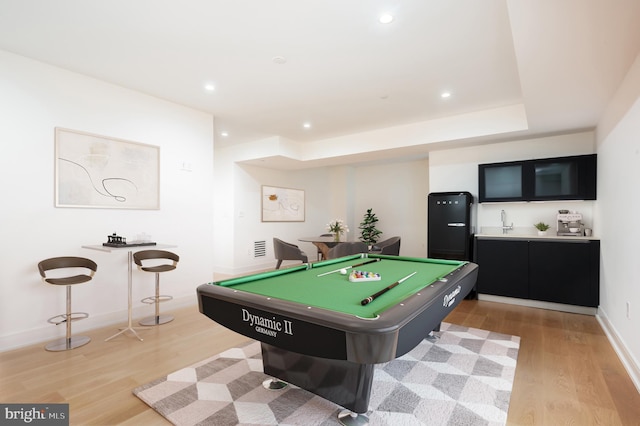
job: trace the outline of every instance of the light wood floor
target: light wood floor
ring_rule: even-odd
[[[142,332],[144,343],[125,335],[104,343],[116,330],[111,327],[86,333],[93,339],[88,345],[66,352],[46,352],[41,345],[0,353],[0,403],[70,403],[71,425],[166,425],[166,421],[132,394],[133,388],[244,342],[246,338],[227,330],[200,314],[195,306],[172,312],[177,317],[173,322]],[[640,395],[633,385],[594,317],[481,301],[465,301],[445,320],[452,323],[521,336],[521,344],[508,417],[508,425],[640,425]]]

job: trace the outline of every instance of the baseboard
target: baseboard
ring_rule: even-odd
[[[49,342],[64,337],[66,330],[64,326],[55,326],[45,322],[41,327],[37,327],[29,330],[24,330],[18,333],[13,334],[0,337],[0,352],[4,352],[29,346]],[[127,309],[100,315],[91,315],[86,319],[73,322],[72,334],[87,333],[93,330],[111,326],[119,326],[126,325],[128,316]],[[162,311],[169,311],[189,306],[197,305],[197,297],[194,291],[194,294],[175,298],[169,301],[162,303]],[[139,319],[153,314],[152,308],[145,304],[140,306],[135,306],[132,311],[132,318]]]
[[[609,320],[604,310],[600,309],[598,314],[596,317],[606,335],[614,350],[623,364],[624,368],[628,373],[638,392],[640,392],[640,365],[638,362],[628,350],[623,340],[613,325]]]
[[[478,294],[478,300],[481,300],[515,305],[529,307],[566,312],[596,316],[598,311],[598,308],[570,305],[557,303],[515,298],[483,294]]]

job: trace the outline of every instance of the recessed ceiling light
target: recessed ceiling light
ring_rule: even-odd
[[[307,129],[311,128],[311,124],[307,122],[308,123],[303,123],[303,127],[306,129]]]
[[[225,131],[224,131],[219,134],[223,137],[225,137],[229,136],[229,133]]]
[[[215,90],[215,86],[213,84],[209,83],[206,83],[204,87],[206,91],[213,91]]]
[[[381,14],[379,18],[379,22],[383,24],[387,24],[391,23],[394,19],[394,18],[392,15],[388,14]]]
[[[444,98],[448,98],[452,95],[451,94],[450,92],[443,92],[442,94],[441,92],[441,97]]]

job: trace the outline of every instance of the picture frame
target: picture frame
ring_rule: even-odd
[[[68,129],[55,127],[55,207],[159,210],[160,147],[156,146]]]
[[[261,207],[262,213],[261,218],[262,222],[305,222],[305,190],[263,185],[261,188]]]

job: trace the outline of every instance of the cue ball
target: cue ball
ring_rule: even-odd
[[[342,275],[346,275],[347,271],[346,269],[341,269],[340,272]]]

